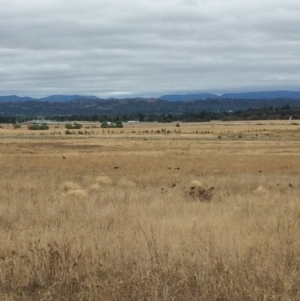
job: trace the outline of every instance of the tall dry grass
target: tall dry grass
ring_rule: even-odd
[[[171,141],[155,143],[149,151],[148,142],[125,141],[114,142],[94,141],[95,147],[78,148],[75,143],[72,148],[59,142],[26,144],[22,142],[2,144],[0,159],[0,300],[7,300],[237,300],[300,300],[300,212],[298,163],[294,161],[298,154],[293,144],[286,143],[278,148],[293,153],[289,156],[275,153],[271,143],[249,144],[245,147],[232,143],[207,144],[187,147],[188,142],[182,141],[175,154]],[[205,187],[214,187],[214,194],[210,203],[188,198],[187,191],[191,180],[200,180]],[[120,147],[112,146],[111,143],[119,143]],[[258,166],[264,171],[259,175]],[[66,156],[66,161],[61,158],[62,153]],[[97,143],[102,146],[96,150]]]

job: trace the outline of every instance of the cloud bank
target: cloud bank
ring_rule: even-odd
[[[255,0],[249,1],[227,0],[147,0],[140,1],[102,0],[63,0],[33,0],[29,2],[18,0],[0,0],[0,95],[10,94],[27,95],[39,97],[51,94],[93,94],[100,97],[145,95],[154,96],[167,93],[208,92],[215,93],[283,89],[300,90],[300,60],[298,59],[300,46],[300,2],[293,0]]]

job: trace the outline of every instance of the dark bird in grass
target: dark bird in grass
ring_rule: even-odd
[[[180,167],[177,167],[173,169],[180,170]]]
[[[262,173],[264,171],[260,170],[259,169],[259,173]]]
[[[293,188],[293,184],[289,183],[289,187],[292,188]]]
[[[65,159],[67,158],[63,155],[62,158]]]
[[[169,171],[171,168],[172,167],[168,167]]]
[[[173,182],[170,186],[170,187],[174,187],[172,188],[176,187],[177,183],[175,182]]]
[[[114,169],[118,169],[119,167],[120,166],[115,166]]]

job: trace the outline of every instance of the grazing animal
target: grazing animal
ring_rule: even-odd
[[[173,169],[180,170],[180,167],[177,167]]]
[[[259,170],[259,173],[262,173],[262,170]]]
[[[114,169],[118,169],[119,167],[120,166],[115,166]]]
[[[67,158],[63,155],[62,158],[65,159]]]

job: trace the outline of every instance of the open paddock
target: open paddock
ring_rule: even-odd
[[[18,129],[4,125],[0,130],[0,300],[211,300],[215,301],[266,300],[300,300],[300,127],[295,120],[291,125],[279,120],[247,123],[190,123],[154,124],[139,123],[126,125],[121,129],[101,129],[99,123],[84,125],[81,130],[88,133],[65,135],[64,125],[51,125],[48,131],[29,131],[24,124]],[[191,187],[191,181],[200,185]]]

